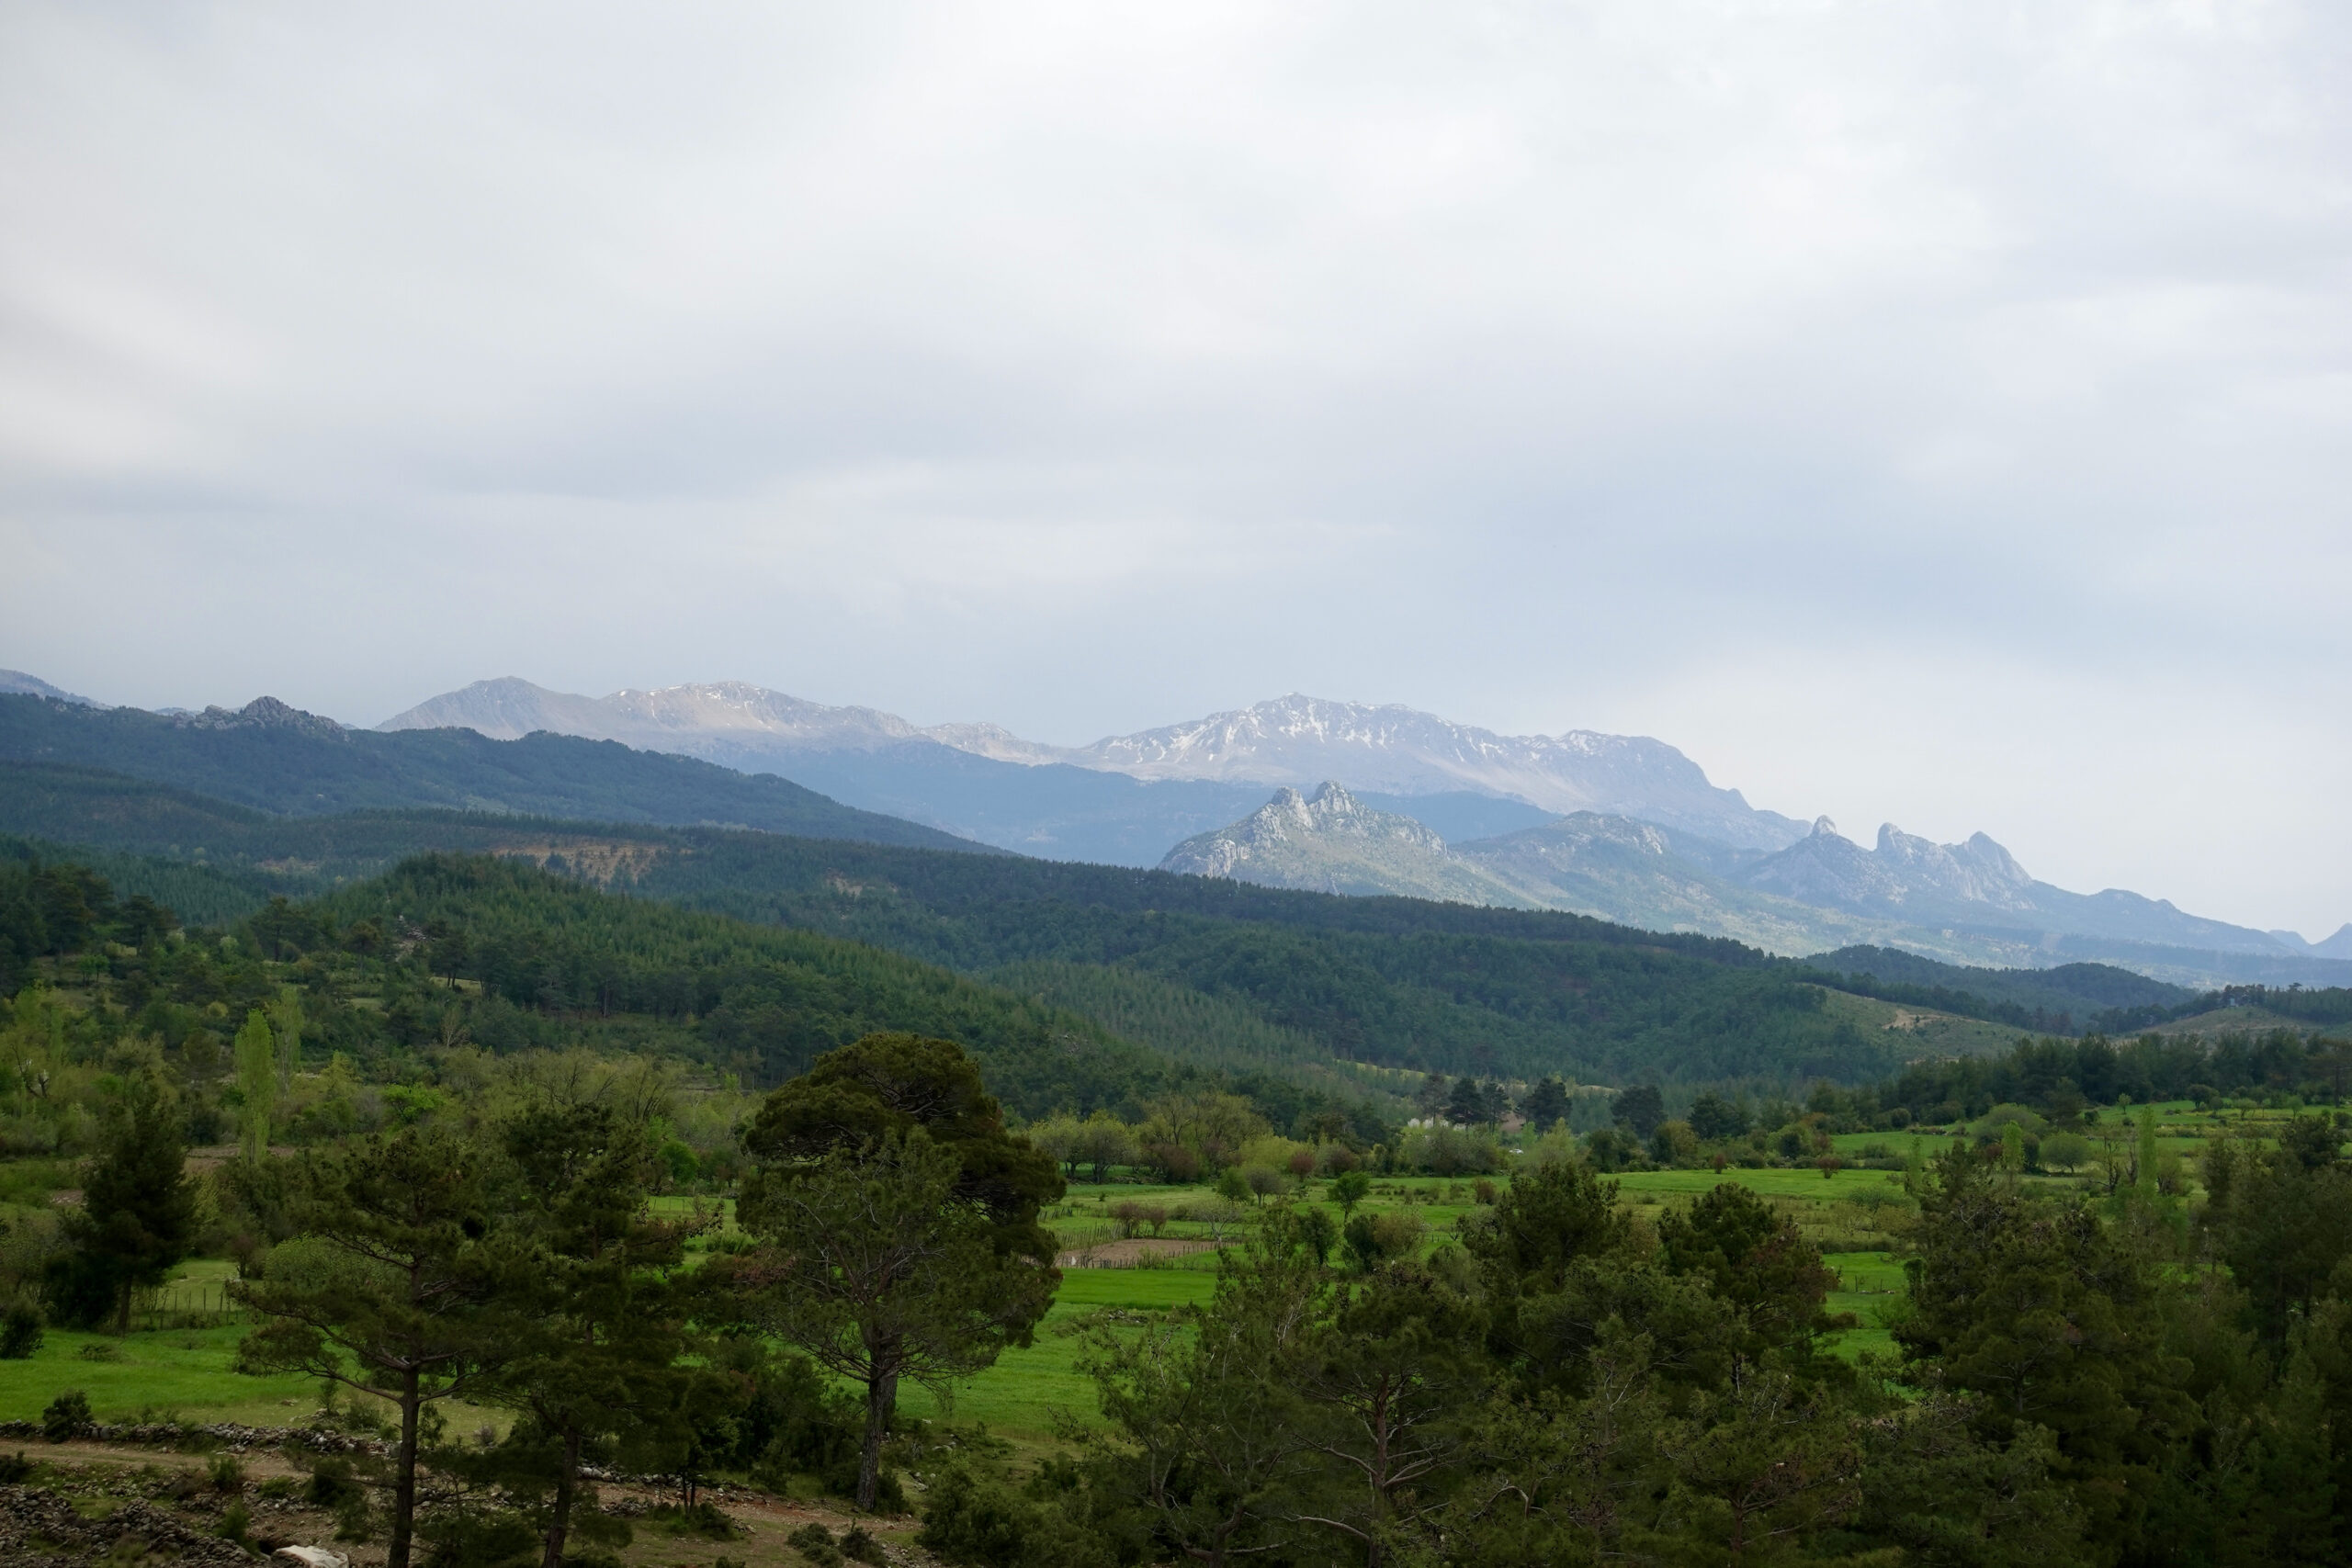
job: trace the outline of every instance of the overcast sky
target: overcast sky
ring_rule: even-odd
[[[9,3],[0,15],[0,662],[114,703],[233,705],[263,692],[358,723],[492,674],[585,693],[718,678],[1076,743],[1292,692],[1414,705],[1512,733],[1591,728],[1665,738],[1761,807],[1955,840],[1981,828],[2062,886],[2132,887],[2219,918],[2324,935],[2352,909],[2352,6],[2312,3],[1296,5],[103,6]]]

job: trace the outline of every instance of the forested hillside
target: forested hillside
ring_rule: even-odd
[[[849,939],[971,976],[1004,976],[1118,1035],[1221,1071],[1267,1071],[1327,1089],[1348,1082],[1346,1063],[1531,1081],[1548,1073],[1592,1083],[1873,1081],[1923,1050],[1912,1035],[1824,1005],[1825,987],[2045,1033],[2115,1022],[2110,1005],[2137,1000],[2155,1009],[2188,993],[2093,964],[2031,973],[1962,970],[1904,954],[1856,950],[1795,964],[1722,939],[1646,932],[1573,915],[1385,898],[1350,898],[1117,868],[714,829],[669,829],[444,811],[384,811],[283,818],[87,769],[0,767],[0,827],[105,847],[106,874],[120,886],[221,920],[248,914],[275,892],[300,897],[347,885],[420,850],[519,857],[591,883],[754,923]]]
[[[130,708],[94,709],[34,696],[0,694],[0,760],[103,770],[192,792],[249,809],[290,816],[318,816],[375,808],[433,807],[622,822],[733,825],[767,830],[999,853],[936,829],[848,807],[774,775],[750,775],[709,762],[543,732],[511,741],[493,741],[469,730],[357,731],[264,697],[234,714],[215,708],[201,716],[164,716]],[[87,788],[92,780],[59,774],[52,789]],[[135,809],[185,810],[187,803],[155,800]]]
[[[224,1025],[292,980],[300,987],[310,1050],[345,1056],[367,1076],[396,1078],[433,1049],[471,1044],[496,1054],[577,1046],[664,1055],[757,1089],[799,1073],[817,1055],[878,1030],[956,1038],[982,1061],[991,1089],[1025,1115],[1111,1109],[1133,1119],[1151,1098],[1179,1089],[1226,1090],[1237,1081],[1129,1043],[1091,1019],[1046,1000],[835,937],[769,928],[617,896],[514,862],[430,855],[311,906],[274,902],[222,942],[160,941],[178,926],[171,912],[143,898],[122,899],[85,866],[0,861],[0,992],[17,989],[40,956],[101,952],[74,970],[91,996],[69,1016],[100,1056],[119,1040],[148,1039],[188,1077],[195,1122],[208,1122],[201,1102],[231,1046]],[[1259,1085],[1268,1111],[1283,1122],[1339,1106],[1339,1098],[1278,1081]]]

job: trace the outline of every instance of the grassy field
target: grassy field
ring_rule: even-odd
[[[904,1390],[900,1407],[912,1416],[985,1425],[990,1431],[1011,1438],[1035,1440],[1050,1436],[1059,1414],[1091,1425],[1099,1418],[1092,1383],[1073,1368],[1080,1343],[1069,1330],[1084,1316],[1106,1308],[1152,1313],[1207,1301],[1215,1283],[1215,1253],[1186,1258],[1179,1267],[1137,1269],[1087,1269],[1068,1270],[1046,1321],[1039,1325],[1032,1347],[1011,1351],[957,1392],[951,1409],[942,1408],[924,1389]]]

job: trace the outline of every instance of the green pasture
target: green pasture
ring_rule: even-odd
[[[1006,1351],[995,1365],[957,1390],[951,1408],[942,1406],[925,1389],[902,1389],[899,1408],[910,1416],[982,1424],[998,1436],[1035,1441],[1051,1436],[1059,1415],[1091,1426],[1100,1420],[1093,1382],[1075,1369],[1081,1344],[1075,1331],[1091,1314],[1109,1308],[1139,1314],[1204,1303],[1214,1289],[1215,1253],[1182,1259],[1190,1267],[1072,1269],[1066,1271],[1054,1305],[1028,1348]]]

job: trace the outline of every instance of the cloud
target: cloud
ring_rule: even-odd
[[[6,661],[121,700],[203,702],[269,690],[358,719],[507,670],[582,690],[718,675],[1078,741],[1296,687],[1418,705],[1510,730],[1598,724],[1662,734],[1768,805],[2008,836],[2025,861],[2261,923],[2338,923],[2352,851],[2300,780],[2341,775],[2348,624],[2352,145],[2342,86],[2352,21],[2323,6],[1646,3],[1569,6],[415,7],[379,14],[303,8],[16,6],[0,22],[0,512]],[[2193,822],[2276,823],[2250,839]]]

